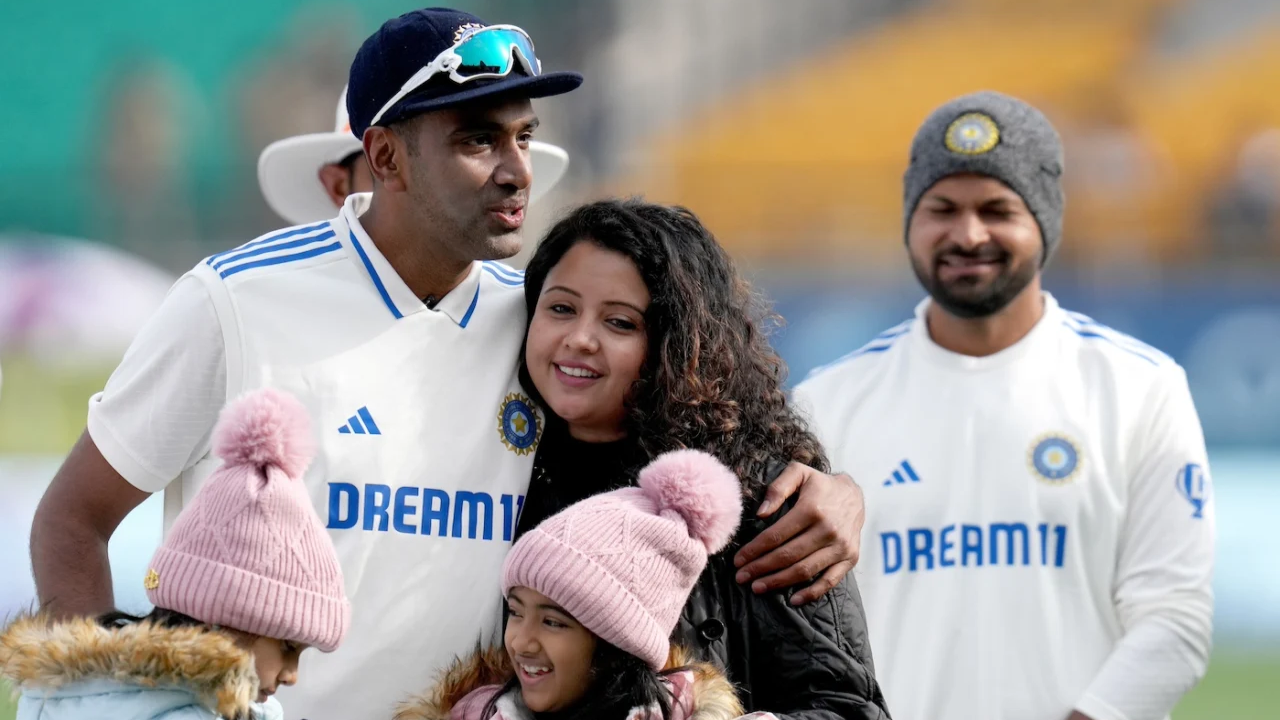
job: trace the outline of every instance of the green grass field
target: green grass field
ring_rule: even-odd
[[[1215,654],[1206,677],[1195,690],[1186,696],[1173,715],[1174,720],[1262,720],[1280,717],[1280,654],[1263,657],[1231,654],[1223,652]]]
[[[101,390],[114,365],[98,366],[54,366],[26,356],[0,356],[0,364],[3,368],[3,387],[0,393],[0,454],[61,454],[68,451],[85,427],[89,396]]]
[[[1204,681],[1184,699],[1173,715],[1174,720],[1273,720],[1280,715],[1280,655],[1268,658],[1249,657],[1223,653],[1216,655]],[[14,720],[16,710],[6,691],[0,699],[0,720]]]

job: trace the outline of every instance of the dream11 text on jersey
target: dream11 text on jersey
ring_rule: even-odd
[[[955,567],[980,567],[984,565],[1029,566],[1037,559],[1039,566],[1064,567],[1068,526],[1043,523],[1030,527],[1024,523],[1012,523],[990,523],[986,529],[979,525],[951,524],[936,531],[928,528],[911,528],[902,533],[896,531],[880,532],[884,575],[893,574],[905,568],[908,572],[925,571]]]
[[[362,489],[350,483],[331,482],[329,488],[327,529],[349,530],[359,525],[365,531],[431,535],[434,528],[438,537],[493,540],[495,505],[493,496],[486,492],[457,491],[453,493],[440,489],[410,486],[395,489],[383,484],[365,484]],[[517,526],[525,497],[501,494],[497,504],[502,510],[501,541],[510,542]],[[420,511],[421,526],[413,524]],[[419,499],[422,506],[414,504]]]

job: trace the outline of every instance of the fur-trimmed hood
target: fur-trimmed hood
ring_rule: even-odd
[[[6,678],[17,690],[54,692],[80,682],[103,680],[149,689],[171,687],[189,691],[211,711],[225,718],[248,717],[258,693],[258,680],[252,655],[235,644],[227,635],[201,627],[164,628],[145,621],[111,630],[86,617],[55,622],[47,617],[25,615],[13,621],[0,634],[0,677]]]
[[[499,647],[487,650],[478,650],[468,658],[459,660],[443,674],[430,692],[401,703],[392,720],[450,720],[454,712],[468,720],[485,706],[497,687],[508,681],[514,672],[506,652]],[[670,675],[675,707],[689,708],[688,715],[677,709],[672,715],[687,720],[733,720],[742,716],[742,708],[732,685],[724,675],[712,665],[691,662],[690,657],[681,647],[673,646],[666,667],[683,669]],[[503,720],[524,720],[532,716],[516,696],[499,701],[499,714]],[[762,718],[772,717],[767,715],[751,715]]]

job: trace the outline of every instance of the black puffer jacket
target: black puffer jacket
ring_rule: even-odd
[[[881,689],[875,679],[864,614],[858,591],[850,575],[819,601],[795,608],[788,602],[795,589],[758,595],[736,582],[733,557],[737,550],[782,516],[783,510],[767,520],[754,517],[755,503],[749,503],[744,520],[729,547],[712,557],[690,596],[672,639],[699,654],[699,659],[717,664],[737,687],[747,712],[768,711],[786,720],[878,720],[890,718]],[[539,451],[533,478],[519,522],[517,538],[549,516],[589,496],[632,484],[643,461],[626,442],[590,445],[562,437],[547,437]],[[785,466],[779,463],[769,469],[767,480],[773,481]]]
[[[753,507],[748,509],[731,545],[712,557],[688,599],[673,639],[701,654],[701,659],[719,665],[739,689],[740,699],[748,712],[768,711],[782,718],[817,720],[889,718],[884,698],[876,680],[861,598],[850,575],[821,599],[797,608],[789,603],[795,589],[758,595],[737,582],[733,558],[738,549],[771,525],[793,503],[788,503],[784,510],[767,519],[756,518]],[[776,478],[784,466],[776,466],[768,479]]]

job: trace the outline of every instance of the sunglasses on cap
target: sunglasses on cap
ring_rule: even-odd
[[[459,84],[474,80],[500,78],[509,75],[518,61],[526,74],[534,77],[542,72],[540,62],[536,57],[532,40],[524,30],[514,25],[494,25],[467,30],[457,42],[411,76],[400,89],[374,116],[369,125],[376,125],[384,115],[405,97],[439,74],[447,73],[450,79]]]

